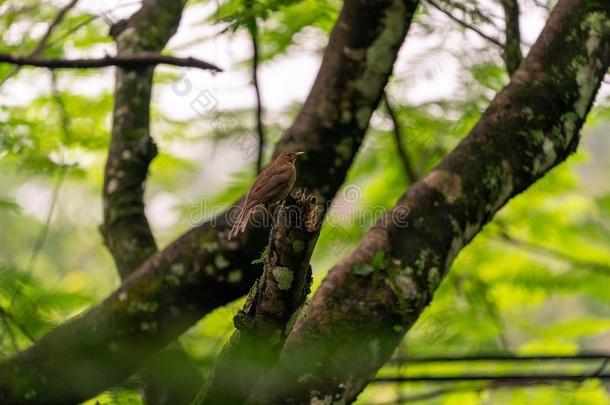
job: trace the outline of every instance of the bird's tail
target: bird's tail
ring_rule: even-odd
[[[244,205],[241,210],[239,215],[230,232],[229,231],[228,239],[230,240],[236,237],[236,236],[244,231],[249,220],[250,215],[251,207]]]

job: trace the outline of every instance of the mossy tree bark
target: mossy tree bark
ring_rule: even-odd
[[[150,164],[157,154],[157,149],[150,132],[150,108],[155,66],[143,66],[138,68],[116,68],[112,133],[104,175],[103,202],[104,223],[100,227],[105,242],[115,261],[120,277],[124,280],[158,249],[145,213],[144,192]],[[110,30],[116,42],[118,56],[127,56],[146,53],[160,53],[177,30],[186,0],[146,0],[138,11],[127,20],[118,21]],[[142,370],[143,396],[148,405],[187,403],[194,398],[203,380],[202,374],[178,343],[174,342],[167,348],[155,356]]]

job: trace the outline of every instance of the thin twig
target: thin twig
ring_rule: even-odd
[[[29,259],[22,281],[30,277],[33,273],[37,259],[44,245],[50,226],[51,221],[59,194],[59,192],[65,176],[65,170],[61,167],[57,180],[53,189],[51,201],[45,222],[38,236]],[[22,290],[23,282],[21,282],[16,289],[9,303],[8,310],[9,312]]]
[[[567,261],[577,266],[585,268],[591,268],[597,271],[601,274],[608,275],[610,276],[610,266],[604,264],[581,260],[554,249],[534,243],[515,238],[504,231],[500,231],[501,240],[512,245],[525,248],[535,253],[550,257],[555,259]]]
[[[37,259],[44,245],[50,226],[51,221],[54,211],[65,176],[65,169],[60,166],[58,177],[52,193],[52,197],[51,202],[44,225],[39,234],[27,265],[25,269],[25,274],[22,281],[31,276],[34,270]],[[57,87],[56,75],[52,71],[51,78],[51,90],[53,98],[57,105],[62,125],[61,127],[64,139],[64,141],[71,136],[69,127],[70,123],[69,118]],[[23,283],[19,283],[11,299],[8,309],[9,312],[22,290]]]
[[[1,313],[0,316],[2,323],[3,325],[4,323],[4,328],[8,334],[13,348],[13,351],[17,352],[18,350],[18,346],[17,342],[16,337],[11,327],[5,314],[6,313]]]
[[[503,49],[505,48],[502,42],[486,34],[480,30],[476,27],[456,17],[450,12],[446,10],[433,0],[426,0],[430,5],[447,16],[449,18],[463,27],[476,33],[483,38],[488,41]]]
[[[53,189],[50,206],[43,226],[39,233],[29,259],[23,275],[18,283],[9,303],[6,313],[9,313],[17,299],[23,290],[23,286],[26,279],[30,278],[34,271],[37,259],[44,245],[50,226],[51,221],[59,194],[65,175],[65,170],[61,168],[55,185]],[[12,331],[8,327],[7,331],[12,334]]]
[[[39,55],[46,46],[52,34],[57,26],[62,22],[69,11],[76,5],[79,0],[71,0],[67,5],[60,9],[57,14],[48,26],[45,32],[41,38],[38,42],[34,50],[27,55],[28,58],[33,58]],[[17,66],[5,77],[0,81],[0,87],[8,80],[19,72],[22,66]]]
[[[59,90],[57,81],[58,81],[55,71],[51,70],[51,87],[52,97],[58,109],[60,119],[63,138],[64,143],[67,143],[71,137],[70,134],[71,133],[70,128],[71,122],[70,117],[68,113],[63,99]]]
[[[543,9],[548,12],[550,10],[549,6],[545,4],[541,1],[537,0],[531,0],[534,5],[538,7]]]
[[[479,278],[473,280],[482,296],[484,303],[484,307],[489,316],[496,325],[498,329],[498,338],[504,352],[511,353],[510,342],[509,342],[505,332],[505,325],[500,311],[495,301],[489,297],[490,286],[486,282]]]
[[[408,395],[402,395],[391,401],[385,402],[375,402],[366,405],[387,405],[410,404],[421,401],[428,400],[441,396],[454,393],[471,391],[476,392],[480,392],[486,390],[494,390],[508,387],[521,386],[542,385],[550,385],[556,383],[553,381],[541,381],[533,382],[524,381],[520,382],[514,381],[510,382],[492,381],[491,384],[475,386],[462,386],[462,385],[431,390]]]
[[[131,56],[107,56],[97,59],[62,59],[40,58],[30,58],[1,53],[0,56],[0,62],[15,64],[19,66],[29,66],[53,69],[70,68],[84,69],[114,66],[118,66],[126,68],[134,68],[152,65],[163,64],[185,67],[190,67],[218,72],[222,72],[222,69],[208,62],[191,57],[183,58],[161,55],[154,53],[143,53]]]
[[[63,33],[53,41],[49,43],[49,47],[53,46],[77,31],[81,28],[91,23],[101,17],[98,15],[91,15],[84,20],[70,28],[65,32]]]
[[[451,356],[419,357],[397,358],[390,360],[389,364],[414,364],[444,362],[454,362],[505,361],[510,362],[533,361],[593,361],[602,360],[610,357],[610,353],[606,352],[584,352],[576,355],[553,355],[541,354],[517,356],[503,353],[491,354],[483,354]]]
[[[256,19],[254,16],[248,28],[250,35],[253,50],[252,63],[252,80],[256,98],[256,124],[259,143],[256,166],[257,173],[261,172],[265,140],[263,121],[263,106],[261,97],[260,86],[258,78],[259,59],[258,28]]]
[[[368,405],[389,405],[410,404],[414,402],[422,401],[432,399],[444,395],[449,394],[460,391],[467,391],[476,390],[480,387],[452,387],[448,388],[441,388],[433,390],[422,392],[417,393],[409,395],[400,395],[395,399],[391,401],[383,402],[375,402]]]
[[[415,183],[419,179],[419,175],[413,166],[411,159],[407,151],[402,144],[402,133],[399,120],[390,102],[386,92],[384,92],[382,97],[388,114],[393,124],[393,131],[394,139],[398,155],[403,167],[407,181],[411,184]]]
[[[486,381],[506,383],[529,383],[534,384],[545,381],[583,381],[590,378],[596,378],[604,380],[610,380],[610,374],[600,374],[592,377],[590,373],[575,374],[555,373],[540,373],[538,374],[513,374],[499,375],[477,374],[447,375],[402,376],[392,376],[378,377],[372,380],[371,383],[396,383],[419,382],[434,382],[457,381]]]
[[[121,8],[128,7],[141,3],[141,1],[136,1],[120,4],[113,8],[101,11],[101,14],[95,14],[91,15],[84,20],[70,28],[65,32],[64,32],[58,37],[53,41],[48,44],[48,46],[52,46],[56,44],[60,41],[68,37],[79,29],[104,16],[112,12]]]
[[[605,369],[610,361],[610,357],[606,357],[599,367],[591,374],[591,378],[595,378],[602,374]]]
[[[43,50],[51,36],[56,27],[62,22],[67,14],[71,9],[75,7],[79,0],[71,0],[67,5],[60,9],[58,13],[49,25],[47,29],[34,49],[28,56],[32,57],[36,56]]]
[[[487,23],[488,24],[499,30],[494,20],[494,19],[503,21],[503,18],[488,9],[482,10],[475,0],[472,4],[472,8],[465,5],[466,2],[461,1],[441,0],[440,2],[446,5],[461,11],[465,14],[479,18],[481,22]]]

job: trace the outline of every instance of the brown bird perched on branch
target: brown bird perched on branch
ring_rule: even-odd
[[[230,231],[228,238],[232,239],[245,230],[247,224],[254,209],[260,206],[268,207],[285,199],[289,194],[295,184],[296,176],[296,169],[294,163],[298,156],[304,154],[304,152],[281,152],[273,162],[258,175],[247,195],[245,203],[242,208],[237,220]]]

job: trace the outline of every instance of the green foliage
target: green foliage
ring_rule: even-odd
[[[49,287],[45,285],[22,269],[18,269],[12,266],[0,264],[0,308],[9,315],[3,319],[3,327],[0,336],[0,357],[4,358],[10,353],[31,343],[32,338],[37,339],[68,316],[92,303],[90,296],[82,292]]]
[[[224,23],[229,23],[229,27],[233,32],[243,28],[248,28],[254,19],[258,22],[258,38],[261,48],[261,61],[268,61],[286,53],[289,48],[297,43],[295,36],[300,33],[309,32],[316,32],[329,33],[337,16],[341,3],[335,0],[267,0],[263,1],[245,0],[229,0],[221,5],[209,21]]]

